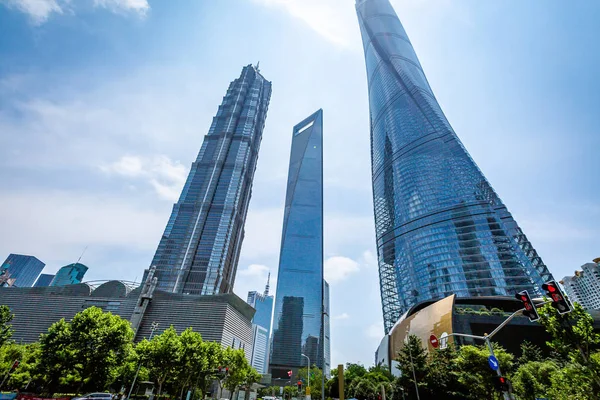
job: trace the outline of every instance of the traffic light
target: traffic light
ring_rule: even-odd
[[[291,378],[293,372],[291,371],[293,370],[289,370],[287,373],[289,378]]]
[[[298,391],[301,391],[302,387],[302,381],[297,381],[297,385]]]
[[[522,302],[525,309],[523,315],[527,316],[531,322],[538,320],[539,318],[536,307],[531,298],[527,290],[525,290],[516,294],[515,297]]]
[[[494,383],[497,390],[503,392],[508,392],[510,387],[510,384],[509,379],[503,376],[494,376]]]
[[[548,296],[552,301],[552,306],[556,308],[560,314],[564,314],[572,311],[572,307],[571,305],[563,293],[559,285],[556,281],[552,280],[547,282],[542,285],[543,290],[545,290]]]

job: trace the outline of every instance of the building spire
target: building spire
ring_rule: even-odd
[[[259,66],[260,62],[261,61],[258,61],[255,67],[256,71],[259,72],[260,72]]]
[[[267,283],[265,287],[264,295],[265,297],[269,295],[269,291],[270,287],[269,283],[270,281],[270,273],[269,271],[268,276]]]

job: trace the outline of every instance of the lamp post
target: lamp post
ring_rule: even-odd
[[[300,355],[307,358],[307,367],[308,365],[307,372],[307,387],[310,387],[310,358],[304,354],[302,354]]]
[[[127,400],[129,400],[140,370],[142,365],[141,361],[140,361],[130,389],[127,398]],[[153,321],[151,325],[151,332],[148,339],[150,342],[152,339],[152,337],[156,329],[158,329],[159,324],[155,321]]]

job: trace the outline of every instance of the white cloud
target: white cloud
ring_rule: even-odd
[[[371,339],[375,339],[380,340],[383,338],[384,332],[384,327],[382,322],[378,322],[370,325],[366,328],[365,333],[366,336]]]
[[[245,300],[249,291],[256,291],[263,292],[266,284],[269,272],[272,272],[270,268],[264,265],[258,264],[252,264],[243,269],[238,269],[236,279],[234,286],[234,293],[238,295],[241,298]],[[276,274],[272,273],[270,279],[270,293],[272,296],[275,292],[276,284]]]
[[[106,173],[119,175],[130,178],[143,178],[149,182],[161,198],[171,201],[177,201],[187,175],[187,169],[178,161],[173,162],[171,159],[164,155],[148,157],[125,155],[118,160],[108,165],[101,165],[100,169]]]
[[[343,314],[337,315],[332,318],[335,320],[346,320],[350,318],[350,316],[349,314],[344,312]]]
[[[123,246],[145,251],[152,251],[157,244],[165,225],[167,216],[164,212],[149,209],[134,203],[129,199],[116,197],[112,194],[108,195],[81,195],[71,192],[54,191],[45,193],[24,191],[5,191],[0,196],[0,217],[3,227],[0,237],[0,249],[6,253],[13,252],[33,253],[42,259],[63,257],[74,254],[71,248],[80,250],[87,245],[94,247],[111,246]]]
[[[17,9],[22,12],[28,15],[34,25],[40,25],[46,22],[53,13],[62,14],[67,10],[73,12],[74,3],[69,0],[0,0],[0,2]],[[104,8],[116,13],[127,12],[132,12],[137,14],[142,17],[146,15],[150,7],[147,0],[93,0],[94,7]]]
[[[359,270],[359,263],[347,257],[339,256],[334,256],[328,258],[325,262],[324,266],[324,270],[325,280],[331,284],[337,283],[346,279],[351,275],[356,274]]]
[[[147,0],[94,0],[94,6],[106,8],[114,12],[129,11],[135,12],[144,17],[150,8]]]
[[[56,0],[0,0],[0,3],[6,4],[10,7],[14,7],[24,13],[28,14],[33,24],[38,25],[43,24],[49,17],[53,13],[63,13],[63,10]]]
[[[356,42],[357,36],[356,19],[353,2],[349,0],[252,0],[255,2],[264,6],[278,8],[283,10],[292,16],[299,19],[305,23],[313,30],[335,45],[343,47],[348,47],[355,46],[361,42]]]

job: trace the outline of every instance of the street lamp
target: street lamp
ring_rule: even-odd
[[[300,355],[307,358],[307,387],[310,387],[310,358],[304,354],[302,354]]]
[[[135,375],[129,392],[127,398],[127,400],[129,400],[140,370],[142,365],[140,360],[140,362],[138,366],[138,368]],[[158,329],[159,324],[155,321],[153,321],[151,325],[151,332],[148,339],[150,342],[152,339],[152,337],[156,329]]]

